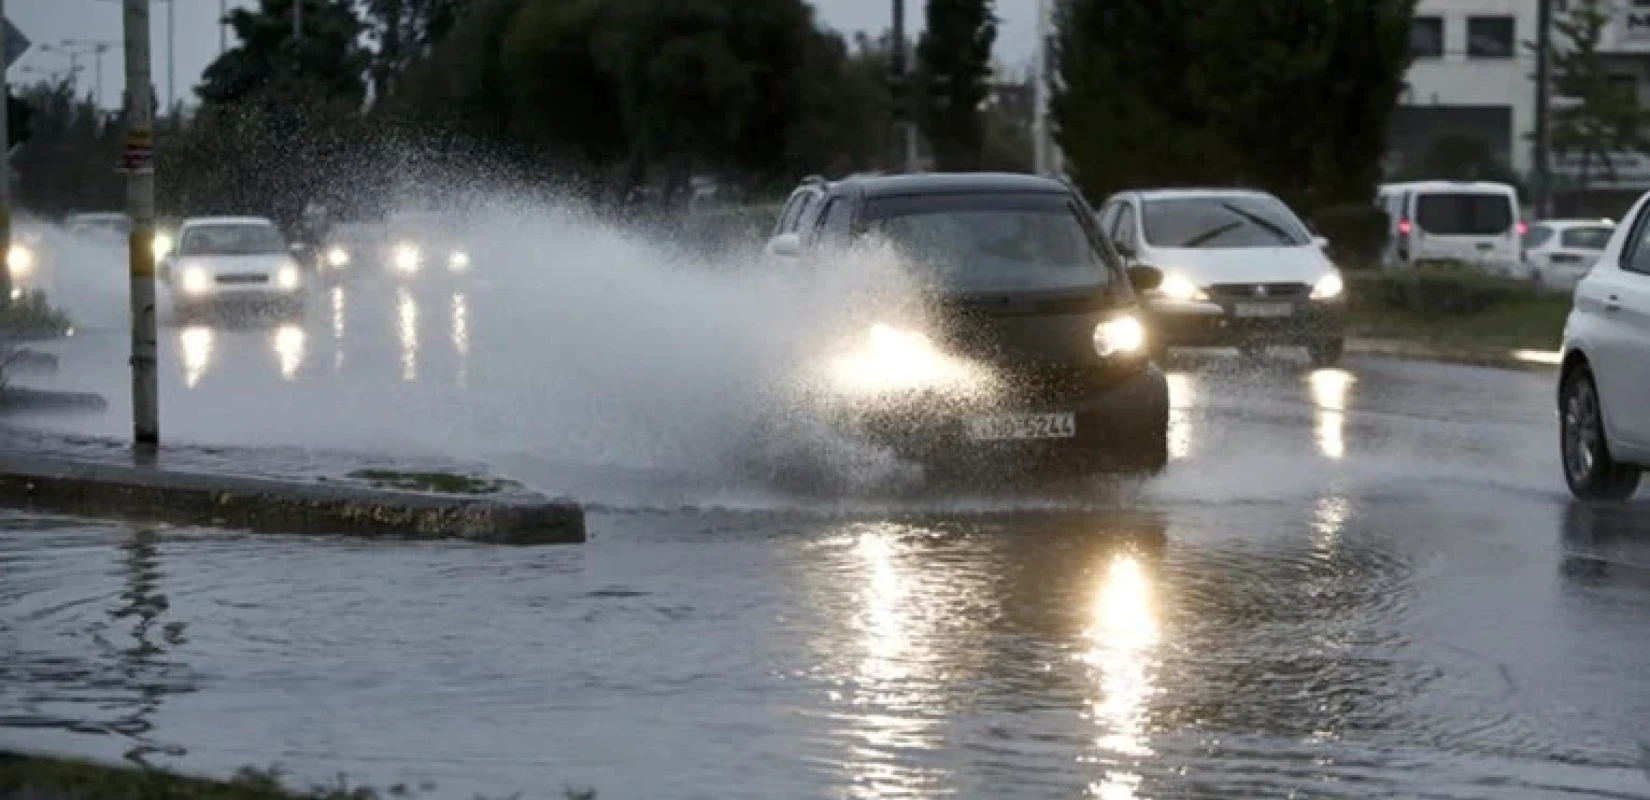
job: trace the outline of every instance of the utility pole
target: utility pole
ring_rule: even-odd
[[[905,0],[892,0],[892,44],[890,69],[896,92],[895,124],[894,133],[903,172],[914,173],[918,169],[917,147],[917,132],[913,117],[915,106],[908,65],[905,28]]]
[[[154,239],[155,229],[154,122],[150,60],[150,0],[124,0],[124,21],[127,131],[121,166],[128,174],[128,209],[133,223],[129,243],[129,263],[131,323],[131,353],[134,442],[140,452],[151,451],[159,444],[157,361],[157,337]]]
[[[9,79],[4,79],[9,69],[8,55],[6,51],[6,37],[0,34],[0,87],[5,87],[5,102],[0,102],[0,263],[0,300],[0,308],[10,306],[13,288],[10,270],[12,194],[11,183],[9,127]],[[0,20],[5,19],[5,0],[0,0]]]
[[[167,41],[168,99],[168,115],[172,114],[176,104],[175,43],[175,11],[177,0],[167,0]]]
[[[293,0],[293,11],[292,20],[293,30],[292,35],[295,43],[301,40],[302,34],[302,10],[303,0]]]
[[[227,5],[227,0],[219,0],[219,55],[221,56],[226,52],[227,46],[228,16]]]
[[[1549,0],[1537,0],[1538,8],[1536,47],[1537,51],[1535,78],[1536,99],[1535,108],[1535,133],[1533,153],[1535,180],[1535,196],[1533,204],[1538,218],[1550,217],[1552,213],[1552,192],[1550,120],[1551,92],[1550,61],[1553,2]]]
[[[1048,0],[1038,0],[1037,7],[1038,20],[1036,28],[1038,37],[1035,62],[1034,87],[1033,148],[1033,167],[1036,174],[1046,176],[1051,173],[1048,120],[1049,93],[1047,80],[1049,68],[1049,20],[1050,10]]]

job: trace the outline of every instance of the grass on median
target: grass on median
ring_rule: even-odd
[[[395,797],[415,797],[418,792],[401,784],[382,791],[364,787],[351,787],[341,779],[334,785],[318,786],[305,791],[284,787],[278,770],[243,769],[232,778],[224,781],[185,776],[164,770],[104,765],[86,761],[0,752],[0,800],[209,800],[376,800]],[[592,789],[563,789],[567,800],[594,800],[598,796]]]
[[[349,473],[351,479],[365,482],[377,488],[459,495],[475,495],[494,494],[521,486],[514,481],[480,477],[458,473],[436,472],[408,472],[372,469],[365,469]]]
[[[1525,281],[1488,275],[1468,269],[1446,267],[1370,273],[1349,273],[1349,334],[1357,337],[1400,340],[1437,349],[1466,351],[1555,350],[1561,343],[1563,327],[1571,306],[1571,293],[1550,290]]]

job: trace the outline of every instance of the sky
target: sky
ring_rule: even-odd
[[[64,40],[88,43],[108,42],[114,46],[102,56],[100,104],[111,109],[119,106],[124,83],[120,0],[5,0],[6,14],[33,44],[13,65],[7,77],[14,84],[64,77],[72,67],[77,68],[78,82],[86,91],[96,92],[98,71],[89,45],[62,47]],[[232,8],[256,5],[252,0],[156,0],[152,20],[152,60],[158,100],[168,102],[172,91],[178,100],[194,103],[193,89],[205,67],[219,54],[220,3]],[[1001,20],[996,57],[1013,68],[1029,63],[1035,38],[1035,0],[997,0],[997,14]],[[812,0],[822,24],[844,32],[885,30],[891,24],[891,0]],[[907,27],[913,31],[921,30],[924,0],[906,0]],[[170,64],[176,78],[169,79],[168,38],[176,41],[176,53]],[[174,24],[168,37],[168,15]],[[73,50],[84,51],[82,55],[70,57]]]

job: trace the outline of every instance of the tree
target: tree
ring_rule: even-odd
[[[7,111],[7,141],[10,146],[17,146],[27,142],[32,135],[32,108],[27,102],[16,97],[8,88],[6,93]]]
[[[918,123],[933,150],[938,167],[943,170],[972,170],[980,167],[985,140],[981,108],[990,95],[991,57],[997,31],[993,0],[927,0],[926,29],[917,46],[917,68],[920,90],[917,113]]]
[[[1554,22],[1554,44],[1550,52],[1554,95],[1570,102],[1553,110],[1549,124],[1552,152],[1578,161],[1578,182],[1585,187],[1595,167],[1601,170],[1608,180],[1615,180],[1615,157],[1622,153],[1650,151],[1650,144],[1643,132],[1650,117],[1633,88],[1618,83],[1598,50],[1611,19],[1612,5],[1605,0],[1579,0]]]
[[[1300,208],[1370,200],[1387,146],[1387,129],[1409,62],[1407,37],[1415,0],[1274,0],[1068,0],[1058,8],[1051,117],[1078,184],[1094,198],[1122,189],[1149,185],[1242,184],[1269,190]],[[1309,101],[1310,114],[1297,110]]]
[[[261,0],[258,10],[236,9],[229,14],[229,23],[240,43],[209,64],[196,91],[205,104],[231,105],[268,91],[295,93],[359,106],[365,94],[364,72],[370,58],[359,42],[364,28],[351,0]],[[292,3],[303,2],[302,37],[295,41],[292,35]]]
[[[383,99],[394,93],[396,82],[409,67],[443,41],[475,4],[473,0],[364,0],[367,26],[376,45],[371,69],[373,97]]]
[[[121,142],[122,122],[103,116],[89,97],[77,96],[72,82],[65,81],[53,84],[39,83],[24,88],[14,101],[31,109],[29,122],[35,134],[21,146],[14,160],[19,176],[17,202],[20,207],[48,218],[75,212],[119,208],[125,183],[114,169]]]

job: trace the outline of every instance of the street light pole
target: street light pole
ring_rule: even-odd
[[[176,103],[175,44],[175,11],[177,0],[167,0],[167,42],[168,102],[167,115],[172,114]]]
[[[227,32],[228,28],[227,15],[227,0],[219,0],[219,55],[221,56],[226,52],[227,46]]]
[[[0,258],[3,262],[0,267],[0,308],[10,305],[13,287],[10,271],[12,194],[11,185],[9,128],[9,80],[0,80],[0,86],[5,87],[4,102],[0,102]],[[5,73],[8,69],[4,35],[0,36],[0,79],[6,78]],[[0,0],[0,21],[5,17],[5,0]]]
[[[1535,132],[1533,154],[1536,191],[1534,201],[1535,211],[1539,218],[1551,217],[1552,211],[1551,138],[1550,110],[1551,100],[1550,54],[1553,4],[1551,0],[1537,0],[1538,6],[1535,81],[1536,85]]]
[[[140,452],[151,451],[159,444],[156,299],[154,236],[155,232],[154,117],[150,60],[150,0],[124,0],[124,20],[127,134],[121,164],[128,174],[128,208],[133,223],[129,244],[129,264],[131,323],[131,353],[134,442]]]

